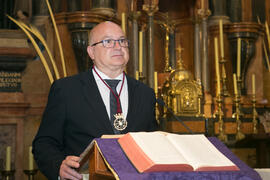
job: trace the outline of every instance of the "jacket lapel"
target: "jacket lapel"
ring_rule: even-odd
[[[99,91],[95,80],[91,69],[84,73],[82,73],[81,79],[83,91],[83,95],[84,95],[86,100],[90,106],[89,108],[93,109],[94,115],[90,115],[90,118],[96,118],[97,123],[101,123],[102,126],[113,133],[113,131],[110,122],[105,105],[104,104],[101,95]]]
[[[136,108],[136,104],[135,106],[136,101],[135,96],[135,92],[134,94],[137,84],[138,86],[138,82],[128,76],[125,77],[127,77],[128,89],[129,103],[127,116],[127,120],[128,122],[132,120],[132,117],[134,117],[137,115],[132,112],[134,112],[134,108]]]

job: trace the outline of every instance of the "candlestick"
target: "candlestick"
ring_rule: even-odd
[[[237,77],[240,78],[241,76],[240,77],[241,71],[241,38],[238,38],[237,41]]]
[[[28,180],[34,180],[34,176],[37,174],[38,170],[36,169],[32,169],[34,170],[24,170],[24,173],[28,176]]]
[[[223,33],[223,23],[222,19],[220,20],[219,21],[219,27],[220,41],[220,45],[221,59],[225,58],[224,57],[224,48]]]
[[[6,171],[10,171],[11,169],[11,146],[7,146],[6,149]]]
[[[237,88],[237,82],[236,75],[234,72],[233,77],[234,89],[235,95],[238,95],[238,88],[237,90],[238,86]]]
[[[143,33],[141,30],[139,33],[139,72],[143,72],[143,68],[142,70],[143,66]]]
[[[253,113],[252,114],[253,118],[252,122],[253,120],[253,134],[257,134],[258,133],[257,124],[258,124],[257,119],[258,114],[256,110],[256,97],[255,92],[252,94],[252,101],[251,99],[253,109]],[[253,77],[254,73],[252,76],[252,82],[254,78],[254,88],[255,86],[255,75],[253,79]],[[255,91],[255,89],[253,90]]]
[[[122,29],[125,35],[126,33],[126,15],[123,11],[122,16]]]
[[[1,175],[2,179],[3,180],[10,180],[14,179],[15,170],[2,170],[1,173],[2,177]]]
[[[154,91],[157,96],[158,93],[158,82],[157,77],[157,73],[155,70],[154,75]]]
[[[215,52],[215,61],[216,71],[217,85],[217,95],[221,94],[220,93],[220,76],[219,67],[218,52],[218,41],[217,37],[214,38]]]
[[[32,151],[32,146],[30,146],[29,149],[29,170],[33,170],[34,168],[34,163]]]

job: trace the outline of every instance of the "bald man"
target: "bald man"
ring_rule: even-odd
[[[79,156],[92,140],[99,137],[104,134],[123,134],[128,132],[145,131],[156,131],[157,125],[155,118],[155,96],[153,90],[142,83],[130,77],[123,72],[129,59],[129,42],[126,38],[122,30],[117,24],[108,21],[99,24],[91,30],[89,44],[87,51],[93,61],[94,66],[86,72],[81,73],[73,76],[57,80],[52,84],[49,94],[48,101],[38,132],[33,142],[33,151],[34,157],[40,170],[49,180],[64,179],[72,179],[77,180],[82,179],[82,175],[73,170],[79,167]]]

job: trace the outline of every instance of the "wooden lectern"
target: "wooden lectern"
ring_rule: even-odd
[[[111,172],[106,165],[103,158],[102,157],[97,147],[96,142],[93,147],[91,149],[89,153],[89,180],[110,180],[115,179],[115,178]]]

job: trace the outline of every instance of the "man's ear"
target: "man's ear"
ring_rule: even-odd
[[[93,53],[94,49],[92,46],[88,46],[87,49],[88,54],[92,60],[96,59],[94,57],[94,51]]]

